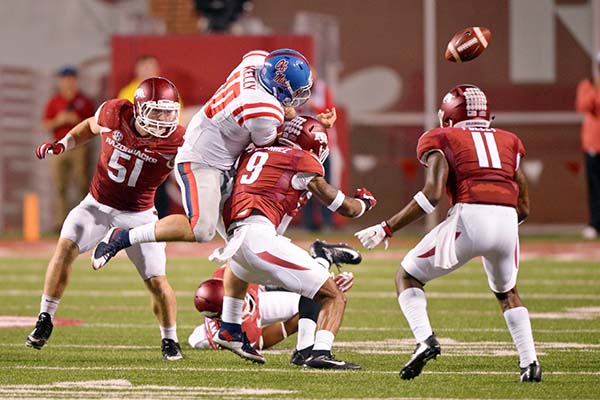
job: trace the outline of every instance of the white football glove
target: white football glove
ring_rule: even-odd
[[[364,247],[370,250],[374,248],[378,245],[383,241],[386,251],[388,247],[388,236],[384,228],[383,223],[380,223],[367,228],[366,228],[355,233],[354,236],[358,238]]]

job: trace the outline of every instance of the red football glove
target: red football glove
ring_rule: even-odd
[[[377,201],[370,191],[365,188],[360,188],[356,190],[354,197],[365,202],[366,207],[366,211],[370,210],[371,209],[376,205]]]
[[[57,143],[44,142],[38,146],[36,150],[36,155],[38,159],[44,159],[48,153],[55,154],[53,155],[58,155],[64,152],[65,146],[61,143]]]
[[[334,277],[333,279],[337,286],[341,291],[345,293],[346,292],[352,288],[354,283],[354,277],[352,273],[351,272],[347,272],[345,271]]]
[[[308,191],[306,191],[300,196],[295,209],[287,213],[292,217],[295,217],[303,206],[311,199],[312,195],[312,193]]]

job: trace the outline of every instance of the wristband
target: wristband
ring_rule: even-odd
[[[361,205],[361,209],[360,213],[353,217],[354,218],[358,218],[360,217],[366,212],[367,208],[367,201],[363,199],[357,199],[355,200],[359,200],[359,201]]]
[[[381,222],[381,224],[384,231],[389,238],[393,237],[393,233],[386,221]]]
[[[335,198],[327,208],[331,211],[333,212],[337,211],[342,204],[345,198],[345,197],[344,193],[340,190],[338,190],[338,192]]]
[[[424,195],[422,191],[419,191],[419,192],[415,194],[413,198],[416,202],[422,209],[425,213],[429,214],[433,212],[435,209],[435,205],[434,207],[425,195]]]
[[[62,144],[64,147],[64,151],[67,151],[71,149],[76,146],[75,139],[71,134],[66,134],[63,138],[56,142]]]

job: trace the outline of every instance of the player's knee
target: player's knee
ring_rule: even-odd
[[[210,242],[214,237],[216,233],[216,224],[209,224],[197,223],[193,228],[194,237],[197,242]]]
[[[156,276],[152,276],[145,280],[146,285],[151,292],[156,295],[164,295],[173,291],[168,281],[164,275],[158,275]]]

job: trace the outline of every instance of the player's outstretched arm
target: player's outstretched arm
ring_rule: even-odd
[[[448,164],[443,154],[439,152],[433,152],[426,158],[427,166],[425,182],[423,187],[403,209],[390,218],[378,224],[364,229],[355,233],[355,235],[366,248],[371,249],[375,247],[383,241],[392,236],[394,232],[400,229],[427,214],[433,212],[439,201],[443,195],[447,180],[449,168]]]
[[[344,216],[348,217],[357,218],[363,215],[367,211],[371,210],[377,202],[373,195],[366,189],[357,189],[354,197],[348,197],[341,191],[332,186],[321,176],[317,176],[308,183],[307,187],[309,191],[332,211],[337,212]]]
[[[519,167],[515,173],[514,179],[517,184],[519,189],[519,193],[517,205],[517,211],[518,219],[519,223],[523,222],[529,214],[530,208],[529,196],[528,191],[528,186],[525,175]]]
[[[59,155],[59,154],[86,143],[94,137],[100,132],[101,127],[97,125],[94,117],[91,117],[82,121],[70,130],[61,140],[54,142],[42,142],[36,149],[36,157],[43,160],[47,154]]]
[[[331,110],[327,108],[324,112],[317,115],[315,117],[324,127],[328,129],[332,127],[335,123],[337,119],[337,115],[335,107],[334,106]]]

